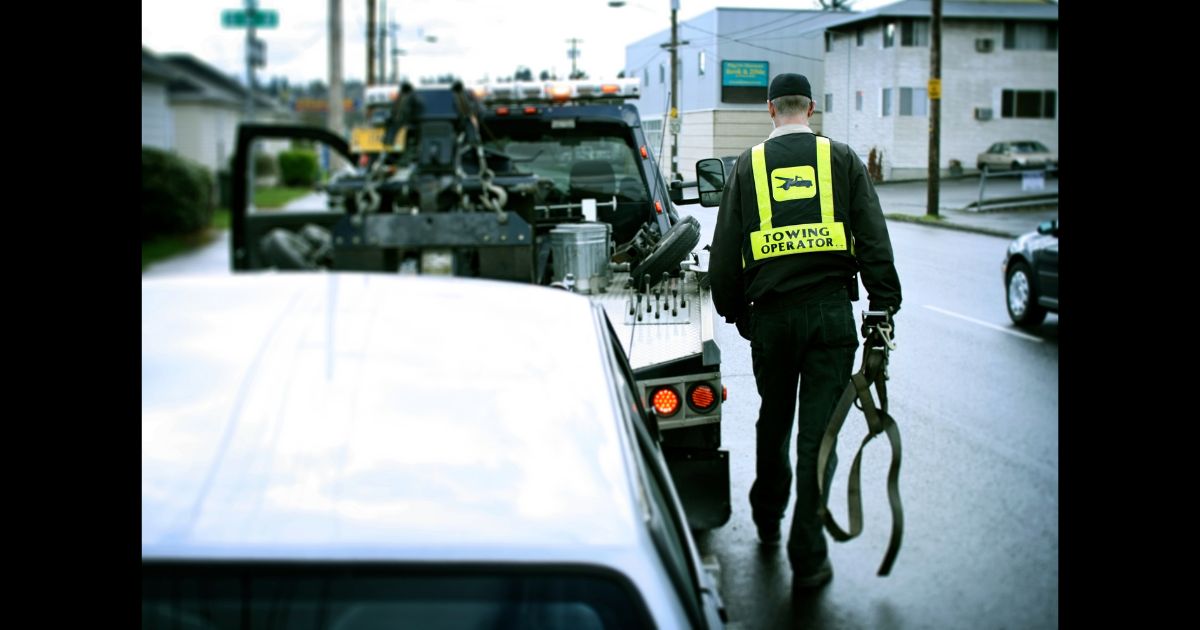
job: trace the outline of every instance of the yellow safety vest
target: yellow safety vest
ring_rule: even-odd
[[[817,167],[815,172],[811,165],[777,167],[768,173],[765,155],[765,142],[752,147],[751,158],[759,218],[759,229],[750,233],[750,253],[755,261],[793,254],[844,251],[849,249],[844,223],[835,220],[829,138],[816,136]],[[822,222],[774,227],[772,202],[806,199],[819,195]]]

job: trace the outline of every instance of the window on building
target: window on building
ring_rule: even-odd
[[[831,52],[834,38],[834,34],[832,32],[826,31],[825,36],[825,52]]]
[[[644,81],[643,85],[648,87],[649,83],[649,78],[648,69],[644,69]]]
[[[660,63],[659,70],[660,70],[659,75],[659,80],[660,84],[665,83],[665,64]]]
[[[855,102],[856,111],[861,112],[863,108],[863,91],[856,91]]]
[[[929,46],[929,33],[930,25],[929,21],[921,19],[905,19],[901,21],[901,46],[924,47]]]
[[[923,116],[927,115],[927,90],[924,88],[915,88],[901,87],[900,91],[899,116]]]
[[[883,42],[883,48],[889,48],[894,46],[895,40],[896,22],[890,22],[885,24],[882,30]]]
[[[859,27],[856,32],[856,46],[861,47],[864,45],[864,29]]]
[[[833,95],[828,93],[824,95],[824,112],[831,112],[833,108]]]
[[[652,148],[653,151],[657,151],[661,145],[663,137],[662,128],[662,119],[654,120],[643,120],[642,125],[646,138],[648,146]]]
[[[891,116],[892,112],[892,88],[883,88],[882,93],[882,109],[881,107],[882,116]]]
[[[703,76],[705,73],[705,51],[699,51],[698,56],[698,75]]]
[[[1004,23],[1004,48],[1010,50],[1057,50],[1057,24],[1044,22],[1019,22],[1009,21]]]
[[[1006,118],[1043,118],[1052,119],[1056,118],[1056,90],[1016,90],[1004,89],[1002,93],[1001,117]]]

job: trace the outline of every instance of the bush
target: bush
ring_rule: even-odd
[[[278,158],[281,176],[285,186],[306,187],[315,185],[319,172],[317,156],[315,151],[299,149],[280,152]]]
[[[212,219],[213,205],[213,178],[207,168],[174,154],[150,147],[142,147],[142,241],[147,240],[155,236],[189,234],[208,227]]]

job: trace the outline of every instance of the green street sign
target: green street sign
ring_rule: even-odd
[[[221,18],[222,26],[226,28],[248,28],[252,23],[255,28],[276,28],[278,24],[278,10],[262,10],[228,9],[222,11]]]

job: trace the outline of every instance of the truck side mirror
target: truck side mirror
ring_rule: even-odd
[[[719,206],[725,181],[724,162],[719,158],[708,158],[697,161],[696,165],[697,181],[701,205],[705,207]]]

